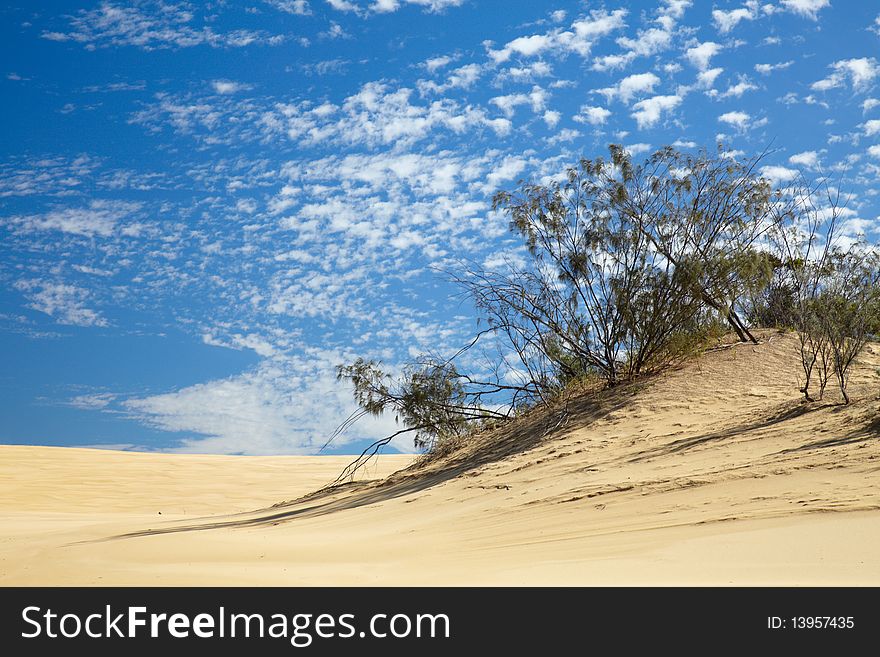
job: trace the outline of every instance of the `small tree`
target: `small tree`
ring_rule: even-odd
[[[643,164],[635,165],[623,147],[611,145],[609,159],[582,160],[560,180],[544,184],[524,184],[514,192],[498,192],[493,205],[509,214],[511,230],[522,238],[531,258],[527,264],[504,273],[471,270],[452,277],[466,288],[492,326],[505,335],[536,391],[588,374],[598,375],[611,385],[675,361],[706,336],[716,317],[723,317],[743,340],[754,339],[736,309],[748,290],[760,287],[771,274],[767,254],[752,247],[765,229],[771,212],[770,186],[753,172],[758,158],[740,164],[723,151],[713,157],[704,152],[697,156],[684,155],[669,148],[660,150]]]
[[[431,449],[439,442],[463,434],[476,422],[506,420],[510,414],[484,407],[482,397],[489,393],[489,389],[469,389],[466,378],[459,374],[451,363],[424,362],[406,367],[401,377],[396,380],[381,370],[379,363],[358,358],[352,364],[337,366],[337,379],[350,381],[355,399],[364,413],[381,417],[386,411],[394,413],[395,421],[405,426],[400,431],[377,442],[382,446],[401,434],[413,433],[416,447]]]
[[[811,327],[818,335],[817,340],[822,344],[820,358],[822,370],[820,377],[822,391],[829,377],[829,361],[845,404],[850,403],[847,386],[850,367],[872,334],[877,335],[880,315],[880,263],[875,253],[866,250],[864,244],[858,244],[846,251],[835,251],[830,260],[828,277],[811,310],[814,317]]]
[[[781,273],[777,285],[787,293],[786,312],[798,334],[800,359],[805,381],[801,389],[807,401],[813,401],[810,390],[814,374],[818,380],[818,399],[822,399],[831,377],[835,378],[845,403],[851,401],[846,390],[850,366],[869,338],[878,333],[878,284],[880,280],[880,263],[876,252],[862,242],[850,243],[845,249],[839,234],[839,221],[846,208],[839,186],[833,190],[826,179],[811,185],[802,179],[777,193],[776,214],[769,242],[780,264],[776,271]]]

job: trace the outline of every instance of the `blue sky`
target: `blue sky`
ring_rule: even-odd
[[[503,217],[491,210],[491,194],[522,179],[547,182],[580,157],[604,154],[608,143],[622,143],[636,156],[670,143],[687,150],[723,144],[748,156],[772,146],[762,173],[782,183],[798,173],[839,176],[851,196],[844,231],[877,240],[880,166],[880,6],[840,0],[590,2],[451,0],[254,0],[247,2],[82,2],[6,4],[0,11],[0,121],[0,418],[0,442],[217,453],[312,453],[353,409],[349,389],[335,381],[334,366],[358,355],[380,359],[392,369],[422,352],[452,353],[475,328],[471,308],[438,272],[462,260],[490,265],[522,254]],[[393,429],[393,418],[364,421],[337,440],[332,450],[349,453]]]

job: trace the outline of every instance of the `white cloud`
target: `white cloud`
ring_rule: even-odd
[[[880,68],[875,58],[855,58],[835,62],[831,65],[832,73],[827,77],[812,84],[811,88],[818,91],[824,91],[843,86],[849,80],[855,92],[865,91],[871,86],[875,78],[880,77]]]
[[[685,52],[686,59],[696,68],[701,71],[708,69],[711,58],[717,54],[723,48],[715,42],[704,42],[689,48]]]
[[[525,94],[512,94],[490,98],[489,102],[494,105],[497,106],[506,117],[510,118],[514,115],[514,111],[517,106],[529,104],[529,96]]]
[[[374,0],[370,8],[373,11],[379,13],[386,13],[395,11],[408,4],[423,7],[427,12],[437,13],[443,11],[448,8],[461,6],[466,0]]]
[[[880,119],[873,119],[861,124],[865,132],[866,136],[873,136],[880,133]]]
[[[519,37],[506,43],[500,50],[489,49],[489,56],[498,64],[506,62],[513,56],[532,57],[546,53],[575,53],[582,56],[587,56],[594,42],[604,36],[625,26],[624,19],[627,13],[624,8],[609,12],[602,10],[593,10],[588,18],[582,18],[573,22],[568,30],[556,29],[545,33]]]
[[[662,15],[667,15],[675,19],[680,19],[686,10],[693,5],[692,0],[662,0],[662,4],[660,11]]]
[[[334,9],[338,11],[349,12],[360,12],[361,8],[355,3],[351,2],[348,0],[326,0],[327,3]]]
[[[121,404],[134,418],[166,431],[198,433],[203,437],[183,440],[177,452],[244,454],[312,454],[319,450],[342,420],[356,409],[350,390],[336,381],[333,371],[334,365],[349,360],[345,354],[319,352],[310,357],[287,360],[265,360],[251,372],[187,387],[174,392],[126,400]],[[392,418],[365,417],[349,431],[336,439],[333,445],[340,446],[354,440],[375,439],[394,432],[397,428]],[[408,452],[413,449],[410,437],[393,445]]]
[[[818,20],[818,14],[821,10],[830,6],[829,0],[781,0],[781,5],[789,11],[814,20]]]
[[[471,63],[452,70],[447,77],[446,82],[438,84],[432,80],[420,80],[417,84],[421,93],[424,95],[428,92],[437,93],[442,93],[450,89],[460,88],[467,89],[473,86],[482,74],[484,68],[480,65],[475,63]]]
[[[600,107],[583,105],[580,109],[579,113],[574,117],[575,121],[592,125],[600,125],[605,123],[612,113],[608,109]]]
[[[716,80],[721,73],[723,73],[724,69],[719,67],[703,70],[697,75],[697,83],[700,88],[709,88],[713,87]]]
[[[712,15],[713,21],[721,34],[729,33],[732,30],[742,21],[747,20],[751,21],[758,17],[759,7],[757,0],[747,3],[742,7],[727,11],[716,9],[712,11]]]
[[[869,147],[867,150],[868,155],[874,158],[880,159],[880,144],[876,144]]]
[[[799,174],[799,171],[781,166],[771,165],[761,167],[760,172],[761,176],[770,181],[775,187],[782,183],[789,182],[795,179]]]
[[[572,129],[566,128],[546,139],[547,143],[551,146],[574,141],[582,136],[580,131]]]
[[[592,68],[599,71],[605,71],[619,69],[624,67],[640,56],[648,57],[667,49],[672,44],[672,30],[665,27],[640,30],[635,38],[623,36],[617,39],[617,44],[624,48],[624,52],[599,57],[594,62]]]
[[[281,11],[292,14],[305,16],[312,13],[308,0],[264,0],[269,4]]]
[[[553,110],[548,110],[544,112],[542,117],[545,123],[549,128],[553,129],[558,124],[561,119],[561,113],[557,111]]]
[[[616,97],[620,99],[624,104],[629,104],[633,97],[653,92],[656,85],[660,83],[660,79],[655,74],[648,72],[649,73],[634,74],[621,79],[618,83],[611,87],[596,90],[596,92],[604,95],[609,102]]]
[[[92,393],[75,396],[68,401],[68,405],[77,408],[87,410],[98,410],[106,408],[118,396],[112,393]]]
[[[335,143],[369,145],[409,144],[423,139],[433,132],[443,129],[459,134],[478,127],[488,127],[499,135],[507,134],[512,128],[511,120],[501,117],[490,119],[484,110],[471,105],[463,106],[449,99],[423,104],[414,103],[412,90],[407,88],[391,90],[385,83],[371,82],[362,86],[358,92],[345,99],[341,107],[325,103],[317,106],[308,101],[279,104],[259,117],[260,127],[266,136],[281,136],[307,146]],[[533,91],[524,102],[541,105],[542,91]]]
[[[864,114],[870,111],[874,108],[880,105],[880,99],[873,98],[869,98],[862,102],[862,109]]]
[[[212,80],[211,85],[215,92],[222,95],[232,94],[249,89],[252,87],[247,84],[239,82],[227,80]]]
[[[278,355],[279,351],[270,341],[257,334],[250,334],[232,333],[225,338],[216,336],[213,332],[208,332],[203,334],[202,339],[205,344],[238,350],[245,349],[253,350],[257,354],[266,358],[270,358]],[[304,253],[302,255],[308,256],[308,254]],[[307,263],[311,258],[306,260]]]
[[[735,127],[740,130],[744,130],[749,124],[751,118],[749,114],[741,111],[732,111],[723,114],[718,117],[719,121],[723,122]]]
[[[651,128],[662,118],[663,114],[670,112],[682,103],[682,97],[678,95],[660,95],[637,102],[633,106],[634,111],[632,115],[640,129]]]
[[[93,200],[85,207],[75,207],[61,208],[41,214],[12,216],[0,222],[5,223],[17,231],[26,233],[40,231],[57,231],[74,235],[89,237],[110,237],[119,223],[141,209],[141,204],[121,201]]]
[[[433,73],[449,64],[453,61],[453,57],[444,55],[432,58],[430,58],[423,63],[424,68],[427,69],[429,73]]]
[[[748,78],[741,77],[736,85],[729,86],[727,90],[719,95],[720,97],[725,98],[733,97],[738,98],[742,96],[746,92],[758,89],[758,87],[751,82]]]
[[[498,107],[507,118],[512,118],[516,107],[522,105],[530,105],[533,112],[538,113],[544,111],[546,103],[546,92],[539,87],[535,86],[529,94],[520,93],[501,96],[491,98],[489,102]]]
[[[13,286],[22,293],[28,301],[29,308],[53,317],[59,324],[89,327],[94,326],[105,327],[109,324],[98,312],[86,307],[85,302],[91,296],[89,291],[83,288],[55,281],[43,280],[19,280]]]
[[[635,157],[643,153],[648,152],[652,149],[651,145],[646,143],[636,143],[632,144],[626,145],[623,148],[630,156]]]
[[[500,70],[497,74],[494,80],[495,84],[502,84],[507,80],[511,80],[517,82],[531,82],[538,78],[546,77],[552,74],[552,68],[548,62],[541,60],[536,60],[523,65],[515,66],[509,66]],[[567,82],[559,79],[550,84],[555,87],[559,85],[563,85]]]
[[[676,28],[676,21],[682,17],[686,9],[692,5],[691,0],[665,0],[658,9],[656,18],[652,22],[656,25],[639,30],[634,37],[622,36],[615,41],[622,48],[623,52],[606,55],[596,58],[592,65],[593,70],[606,71],[620,69],[628,65],[638,57],[647,57],[655,55],[671,47]]]
[[[185,48],[203,45],[215,47],[242,47],[255,43],[277,44],[284,40],[259,31],[239,29],[228,32],[217,32],[206,20],[197,21],[189,6],[182,4],[167,4],[163,2],[143,2],[120,4],[104,1],[98,8],[90,10],[80,10],[73,16],[69,17],[70,31],[48,31],[41,33],[44,39],[63,42],[70,41],[83,44],[89,49],[111,46],[132,46],[147,50],[170,48]]]
[[[504,158],[500,164],[486,177],[486,188],[493,191],[497,189],[502,182],[515,179],[525,170],[527,163],[526,159],[516,156],[509,156]]]
[[[783,70],[794,64],[793,59],[785,62],[774,64],[756,64],[754,68],[756,72],[760,73],[762,75],[768,75],[776,70]]]
[[[85,181],[94,177],[99,165],[99,160],[90,156],[82,155],[75,157],[59,157],[32,159],[11,159],[0,163],[0,198],[32,196],[38,194],[50,196],[67,196],[73,194],[82,187]]]
[[[330,26],[327,30],[319,33],[319,37],[327,39],[348,39],[352,38],[350,34],[345,31],[339,24],[334,21],[331,21]]]
[[[789,162],[794,165],[804,167],[810,169],[814,169],[818,167],[818,155],[816,151],[806,151],[792,155],[789,159]]]

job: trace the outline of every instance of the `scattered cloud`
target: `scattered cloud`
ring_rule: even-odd
[[[632,116],[636,121],[639,129],[645,129],[650,128],[656,125],[664,115],[670,112],[680,105],[683,99],[678,95],[658,95],[638,102],[633,105],[633,111]]]
[[[797,170],[777,165],[761,166],[760,175],[770,181],[774,186],[778,186],[784,183],[794,180],[800,174]]]
[[[818,20],[818,15],[821,10],[830,6],[829,0],[781,0],[780,5],[789,11],[810,19],[815,21]]]
[[[132,46],[147,50],[170,48],[186,48],[203,45],[214,47],[242,47],[257,43],[279,44],[282,39],[270,35],[264,32],[240,29],[227,32],[216,32],[207,22],[197,20],[190,7],[183,4],[174,5],[156,0],[137,0],[123,4],[103,1],[97,8],[89,10],[82,9],[69,18],[69,30],[43,31],[42,37],[50,41],[79,43],[90,49],[113,46]]]
[[[441,94],[453,89],[469,89],[479,80],[484,70],[482,65],[475,63],[470,63],[457,68],[450,71],[446,79],[443,83],[438,83],[432,80],[419,80],[417,84],[420,91],[423,95],[428,93]]]
[[[756,64],[754,68],[756,72],[762,75],[768,75],[777,70],[785,70],[793,64],[793,59],[788,61],[775,64]]]
[[[712,10],[712,18],[716,27],[721,34],[726,34],[733,30],[740,22],[746,20],[751,21],[758,17],[759,11],[759,3],[756,1],[746,2],[744,6],[728,11],[717,9]]]
[[[689,62],[693,66],[702,72],[708,68],[711,58],[715,56],[722,48],[720,44],[713,42],[704,42],[689,48],[685,52],[685,57]]]
[[[723,114],[718,117],[719,121],[734,127],[741,131],[747,129],[749,126],[751,121],[751,117],[748,113],[741,111],[732,111]]]
[[[123,201],[93,200],[85,207],[67,207],[49,211],[43,214],[11,216],[0,221],[17,232],[28,233],[40,231],[53,231],[87,237],[108,237],[114,233],[121,222],[141,209],[141,204]]]
[[[84,305],[91,295],[87,289],[56,281],[27,279],[18,281],[14,284],[14,288],[22,293],[28,302],[27,307],[53,317],[59,324],[86,327],[106,327],[109,323],[96,311],[88,308]]]
[[[740,98],[744,93],[758,89],[759,88],[746,77],[742,76],[735,85],[730,85],[727,90],[719,94],[719,97],[724,98]]]
[[[557,28],[549,32],[520,37],[508,42],[500,49],[489,49],[489,55],[497,65],[506,62],[514,56],[533,57],[545,54],[565,54],[574,53],[584,57],[588,55],[595,41],[625,26],[624,18],[627,14],[626,9],[618,9],[609,13],[605,10],[593,10],[588,17],[575,20],[568,29]]]
[[[237,92],[248,90],[252,88],[249,84],[227,80],[213,80],[211,83],[212,88],[216,93],[225,95],[239,93]]]
[[[871,87],[874,81],[880,74],[880,67],[876,59],[864,57],[837,61],[830,65],[832,72],[829,76],[812,84],[811,89],[818,91],[823,91],[844,86],[846,82],[850,83],[854,91],[859,92],[865,91]]]
[[[649,57],[660,53],[670,48],[677,30],[677,21],[682,18],[686,9],[693,5],[689,0],[674,0],[666,2],[662,2],[655,17],[649,27],[638,30],[634,36],[621,36],[616,41],[617,45],[621,47],[621,52],[597,57],[592,64],[593,70],[604,71],[622,69],[639,57]]]
[[[110,393],[93,393],[74,396],[68,401],[68,405],[75,408],[87,410],[100,410],[106,408],[110,403],[116,399],[117,395]]]
[[[71,158],[59,157],[30,158],[26,159],[17,158],[0,163],[0,198],[9,197],[24,197],[37,195],[58,196],[68,196],[76,193],[86,180],[93,177],[100,164],[99,160],[91,156],[82,154]]]
[[[462,106],[451,100],[421,104],[413,103],[413,90],[408,88],[391,89],[386,83],[371,82],[366,84],[355,94],[345,99],[341,106],[326,103],[317,105],[309,101],[277,104],[272,110],[264,112],[256,119],[263,134],[271,136],[282,136],[308,146],[320,144],[338,143],[369,146],[410,144],[423,139],[433,132],[442,129],[458,134],[480,127],[487,127],[497,134],[507,134],[511,128],[510,118],[489,118],[486,111],[472,106]],[[527,102],[536,103],[540,93],[527,94]]]
[[[349,391],[337,381],[333,373],[335,365],[346,360],[346,354],[325,352],[286,361],[265,360],[254,370],[243,374],[191,386],[167,393],[125,400],[121,406],[131,417],[165,431],[196,433],[199,437],[184,440],[174,451],[180,452],[248,454],[315,454],[327,442],[334,427],[356,409]],[[360,422],[351,430],[336,439],[335,447],[353,440],[374,439],[393,432],[396,428],[393,418],[369,418]],[[411,439],[403,439],[393,446],[404,451],[412,451]]]
[[[818,153],[815,151],[805,151],[793,155],[789,157],[789,162],[791,164],[809,169],[815,169],[819,166]]]
[[[653,92],[655,88],[660,82],[660,78],[653,73],[649,73],[634,74],[621,79],[618,83],[611,87],[596,90],[596,93],[603,94],[608,102],[618,97],[622,103],[629,104],[634,97]]]
[[[410,5],[420,7],[430,13],[438,13],[450,8],[461,6],[467,0],[371,0],[367,2],[354,2],[350,0],[326,0],[327,5],[338,11],[353,13],[362,17],[368,16],[372,14],[385,14],[395,12],[404,7]]]
[[[719,67],[707,69],[698,73],[697,80],[697,86],[706,89],[712,89],[718,77],[723,73],[724,69]]]
[[[866,136],[872,136],[880,134],[880,119],[872,119],[862,124],[864,131]]]
[[[611,116],[612,112],[605,108],[596,106],[589,106],[585,105],[580,108],[579,112],[574,118],[575,121],[592,125],[601,125],[605,123],[607,119]]]
[[[444,55],[427,59],[422,65],[429,73],[433,73],[449,64],[455,59],[450,56]]]

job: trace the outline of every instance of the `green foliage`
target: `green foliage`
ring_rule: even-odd
[[[835,379],[845,403],[850,403],[847,388],[850,367],[866,342],[880,333],[880,258],[875,248],[861,241],[843,247],[837,233],[837,224],[844,208],[840,191],[833,192],[828,188],[799,185],[788,191],[791,203],[779,207],[769,242],[774,251],[774,274],[769,289],[763,293],[763,303],[756,305],[756,314],[789,324],[798,331],[800,356],[804,378],[801,390],[807,400],[812,400],[813,382],[818,383],[818,399],[822,398],[830,379]]]
[[[352,364],[337,366],[337,379],[349,381],[353,388],[354,397],[360,408],[367,414],[379,416],[387,411],[394,413],[395,421],[414,433],[414,444],[421,448],[431,448],[439,441],[463,434],[471,424],[481,421],[503,419],[505,415],[481,406],[479,396],[467,391],[462,378],[451,363],[426,362],[407,366],[399,378],[394,379],[381,370],[379,362],[358,358]]]
[[[511,230],[521,237],[532,259],[525,267],[507,275],[473,271],[463,283],[493,326],[500,327],[533,376],[535,388],[551,390],[587,373],[600,375],[611,385],[671,363],[689,353],[719,317],[724,317],[743,339],[751,336],[734,309],[750,290],[762,289],[773,272],[767,255],[752,247],[771,211],[771,192],[768,183],[752,173],[754,161],[739,163],[726,153],[686,155],[669,148],[661,149],[642,164],[634,164],[624,148],[612,144],[609,158],[583,159],[561,179],[545,185],[523,184],[515,192],[503,191],[495,195],[493,206],[509,214]]]

